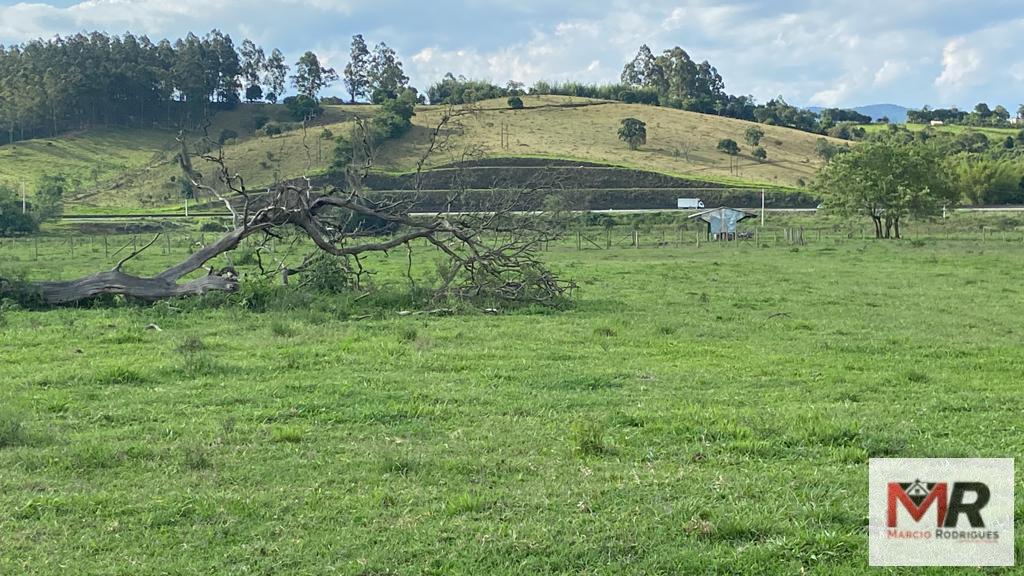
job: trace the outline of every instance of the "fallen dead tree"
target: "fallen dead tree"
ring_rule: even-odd
[[[332,257],[357,289],[366,270],[363,259],[366,255],[404,249],[409,259],[410,273],[414,251],[426,247],[441,257],[434,291],[435,299],[482,298],[524,302],[555,303],[574,287],[572,283],[559,280],[536,256],[546,243],[558,239],[564,227],[557,210],[542,210],[543,191],[529,186],[505,191],[486,213],[439,212],[430,217],[412,216],[417,203],[415,192],[402,200],[374,201],[361,196],[356,190],[316,189],[310,184],[286,183],[259,195],[250,194],[241,176],[228,171],[222,151],[200,156],[216,168],[218,185],[209,183],[191,166],[191,157],[182,139],[181,166],[194,188],[219,199],[233,215],[234,227],[214,242],[201,247],[184,260],[152,276],[139,276],[124,271],[125,265],[156,242],[159,236],[118,262],[114,268],[70,281],[21,283],[43,305],[65,305],[104,295],[118,295],[148,301],[203,294],[212,291],[235,292],[242,280],[235,267],[216,268],[209,263],[237,249],[244,241],[255,238],[259,274],[277,276],[284,282],[307,273],[318,259]],[[285,238],[311,248],[299,265],[288,264],[269,248],[270,242]],[[435,130],[427,154],[436,152],[450,117],[446,116]],[[386,236],[372,229],[367,223],[385,223]],[[524,213],[520,210],[525,205],[536,205],[537,211]],[[15,285],[0,278],[0,290]]]

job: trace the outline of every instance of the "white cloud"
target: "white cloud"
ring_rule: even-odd
[[[935,80],[935,85],[941,89],[949,89],[953,91],[957,91],[976,81],[975,74],[981,68],[982,60],[980,53],[969,46],[966,39],[961,37],[951,40],[944,46],[942,59],[943,65],[942,73]]]
[[[884,86],[889,84],[894,81],[899,79],[910,70],[909,65],[902,61],[898,61],[886,60],[874,75],[874,86]]]
[[[421,63],[426,64],[432,61],[435,49],[431,47],[427,47],[422,50],[413,56],[412,61],[416,63]]]

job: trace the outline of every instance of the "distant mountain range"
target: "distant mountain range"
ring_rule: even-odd
[[[851,108],[859,113],[869,116],[874,120],[887,116],[892,123],[901,124],[906,123],[908,108],[902,106],[890,104],[874,104],[865,106]],[[825,108],[818,106],[806,108],[814,113],[819,113]]]

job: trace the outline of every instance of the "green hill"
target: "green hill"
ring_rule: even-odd
[[[483,101],[449,127],[447,147],[430,158],[429,168],[469,159],[485,163],[490,158],[528,157],[589,162],[659,173],[692,181],[741,186],[797,187],[811,180],[821,164],[814,152],[818,135],[773,126],[757,125],[766,133],[761,142],[769,157],[763,163],[750,156],[753,149],[744,142],[744,134],[751,122],[656,107],[565,97],[526,97],[524,110],[510,110],[501,100]],[[0,147],[0,182],[16,186],[25,181],[30,188],[41,173],[61,173],[69,176],[77,188],[68,204],[71,212],[168,208],[180,205],[180,170],[175,160],[177,135],[171,131],[107,128]],[[288,122],[283,105],[254,104],[219,113],[206,131],[214,140],[226,129],[239,135],[223,147],[231,170],[243,175],[251,188],[267,186],[278,180],[324,173],[329,166],[333,144],[329,137],[347,131],[355,117],[373,115],[373,105],[329,106],[316,126],[267,137],[256,130],[257,120]],[[383,173],[396,174],[411,171],[428,146],[431,132],[446,108],[438,106],[419,106],[412,129],[402,137],[385,143],[377,153],[375,167]],[[647,122],[648,143],[634,152],[616,138],[620,120],[631,116]],[[730,170],[730,158],[715,149],[721,138],[733,138],[744,149]],[[508,146],[502,147],[502,129],[507,133]]]

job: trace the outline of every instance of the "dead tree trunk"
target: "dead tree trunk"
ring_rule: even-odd
[[[219,166],[219,179],[229,192],[205,184],[193,169],[183,144],[181,166],[195,188],[217,196],[232,213],[236,227],[176,265],[148,278],[124,273],[123,266],[157,241],[159,234],[150,243],[123,259],[111,270],[68,281],[31,283],[24,287],[46,305],[66,305],[108,293],[152,301],[217,291],[233,292],[239,288],[239,275],[232,267],[216,271],[211,267],[203,277],[186,278],[219,256],[236,249],[244,239],[257,235],[265,245],[287,229],[297,231],[315,247],[314,252],[335,257],[346,264],[353,258],[361,270],[353,273],[356,287],[362,271],[359,255],[405,247],[412,254],[414,241],[436,249],[446,260],[436,293],[439,298],[484,296],[497,299],[553,303],[576,285],[558,280],[535,256],[546,243],[559,238],[564,228],[557,212],[539,210],[545,196],[537,189],[510,190],[486,211],[478,213],[440,213],[425,219],[410,216],[416,197],[378,204],[353,192],[340,193],[332,189],[315,190],[309,185],[283,184],[259,197],[248,194],[241,177],[226,170],[222,155],[203,157]],[[286,279],[306,272],[306,263],[313,261],[313,253],[294,269],[285,262],[277,262],[274,270],[267,272],[260,261],[260,272]],[[387,227],[388,237],[378,238],[362,224],[369,220]]]

